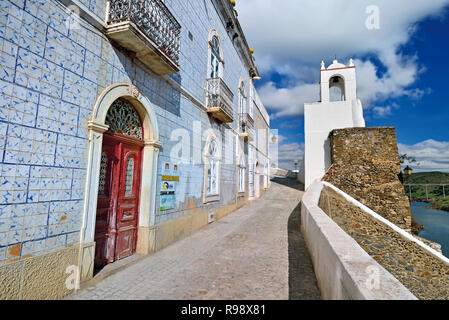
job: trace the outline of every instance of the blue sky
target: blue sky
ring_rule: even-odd
[[[449,141],[449,102],[448,98],[449,82],[449,15],[445,15],[444,20],[426,19],[419,23],[417,32],[408,44],[403,47],[403,51],[410,54],[418,53],[419,57],[418,62],[427,69],[420,75],[418,80],[412,86],[431,91],[418,100],[403,98],[389,99],[384,105],[395,103],[400,107],[392,111],[392,114],[384,118],[370,117],[366,123],[370,126],[396,126],[399,143],[414,144],[427,139],[433,139],[441,141]]]
[[[335,54],[340,62],[347,64],[350,57],[354,59],[357,71],[358,93],[364,107],[364,114],[367,126],[396,126],[400,152],[415,156],[421,164],[413,169],[420,171],[440,170],[449,172],[449,56],[449,0],[434,0],[418,3],[399,0],[395,1],[333,0],[322,0],[318,6],[314,0],[285,0],[281,2],[273,0],[246,0],[237,10],[248,41],[255,49],[256,62],[261,72],[262,80],[255,83],[260,95],[272,118],[271,127],[279,130],[280,140],[279,154],[281,167],[293,168],[293,158],[302,158],[304,136],[303,103],[317,101],[319,92],[319,77],[320,61],[324,59],[327,66],[331,64]],[[380,30],[367,30],[364,24],[368,15],[365,11],[367,5],[378,5],[380,15]],[[260,5],[255,9],[255,1]]]

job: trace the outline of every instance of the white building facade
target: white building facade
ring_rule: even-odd
[[[306,188],[316,179],[322,178],[329,168],[331,164],[331,158],[329,140],[329,134],[332,130],[337,129],[355,127],[365,127],[365,121],[363,115],[363,110],[361,101],[357,97],[356,73],[352,58],[347,66],[335,60],[327,69],[323,61],[321,66],[320,75],[321,102],[305,104],[304,108],[305,126],[305,148],[304,157],[298,177],[299,180],[304,183]]]
[[[260,195],[269,186],[267,141],[269,128],[269,117],[255,90],[253,81],[259,77],[252,54],[231,3],[226,0],[150,0],[142,1],[120,0],[0,0],[0,241],[0,298],[59,298],[74,290],[66,285],[67,268],[80,275],[81,282],[91,278],[95,269],[137,253],[145,255],[160,249],[222,217]]]

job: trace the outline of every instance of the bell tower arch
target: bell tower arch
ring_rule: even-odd
[[[362,104],[357,96],[356,83],[356,68],[352,59],[350,59],[348,67],[335,59],[331,65],[327,68],[322,60],[320,72],[320,82],[321,96],[319,102],[311,103],[305,103],[304,108],[305,130],[305,151],[303,163],[300,171],[298,175],[299,180],[304,183],[306,188],[310,185],[313,180],[322,178],[330,166],[331,162],[330,146],[328,137],[330,132],[335,129],[358,127],[365,127]]]
[[[343,64],[339,63],[336,59],[327,69],[325,66],[324,61],[322,61],[320,73],[321,102],[350,101],[357,99],[356,84],[356,76],[355,67],[352,59],[351,59],[348,67]],[[341,99],[332,99],[331,94],[331,89],[336,87],[339,88],[341,93]]]

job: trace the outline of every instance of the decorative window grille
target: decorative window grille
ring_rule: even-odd
[[[109,10],[108,25],[112,25],[127,21],[131,21],[152,40],[155,42],[159,49],[165,53],[171,59],[177,64],[179,64],[181,26],[165,5],[163,0],[110,0]]]
[[[212,140],[209,145],[208,155],[207,168],[207,195],[217,195],[218,193],[218,173],[217,144],[215,140]]]
[[[125,195],[132,195],[133,193],[133,188],[134,168],[134,158],[128,158],[127,161],[126,165],[125,180]]]
[[[100,167],[99,184],[98,194],[101,195],[105,195],[106,190],[105,187],[106,183],[107,165],[108,161],[108,157],[106,152],[102,152],[101,159]]]
[[[133,106],[127,101],[124,99],[120,98],[113,102],[113,103],[109,109],[106,117],[105,124],[109,126],[109,131],[121,134],[132,137],[137,139],[142,140],[143,136],[143,132],[141,123],[140,118],[137,112]]]

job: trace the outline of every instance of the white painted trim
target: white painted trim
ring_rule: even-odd
[[[237,112],[238,116],[238,120],[239,126],[238,124],[239,131],[240,133],[240,113],[248,113],[248,97],[246,91],[246,86],[245,81],[241,76],[239,80],[238,91],[238,108]],[[240,104],[240,103],[243,96],[243,105]]]
[[[93,26],[99,30],[99,31],[104,32],[104,31],[106,27],[106,22],[100,19],[92,13],[90,9],[88,8],[78,0],[60,0],[56,1],[53,1],[57,3],[59,2],[66,6],[67,7],[71,6],[75,6],[79,9],[80,17]],[[105,18],[106,20],[106,15]]]
[[[220,61],[224,66],[224,58],[223,45],[222,40],[217,30],[213,28],[209,32],[208,38],[208,42],[209,50],[208,49],[209,55],[209,66],[210,64],[210,56],[212,44],[212,40],[214,36],[216,36],[219,42],[220,56]]]
[[[240,195],[245,194],[247,188],[246,187],[246,174],[247,168],[245,159],[245,155],[243,150],[240,150],[239,155],[236,160],[237,166],[236,164],[236,168],[237,176],[236,174],[237,188],[237,194]],[[240,179],[241,177],[240,170],[242,168],[244,169],[243,176],[243,190],[244,191],[240,190]],[[243,165],[240,164],[243,162]]]
[[[338,226],[318,205],[320,197],[324,184],[317,179],[310,186],[304,195],[301,204],[301,230],[304,235],[313,264],[319,287],[324,299],[339,300],[353,299],[358,300],[418,300],[415,296],[398,280],[375,260],[351,237]],[[379,286],[372,288],[369,279],[371,268],[376,268]]]
[[[210,78],[211,70],[212,44],[212,40],[214,36],[216,36],[218,40],[219,43],[220,57],[216,57],[219,59],[218,72],[218,73],[217,77],[222,78],[223,78],[224,71],[224,67],[225,61],[224,63],[223,55],[224,55],[222,42],[220,36],[216,30],[212,28],[209,32],[208,39],[208,48],[207,52],[208,56],[207,59],[207,70],[206,79]],[[206,93],[206,106],[208,103],[208,96]],[[208,86],[207,85],[207,79],[205,87],[207,91]]]
[[[203,153],[203,203],[217,202],[220,201],[221,187],[221,176],[222,154],[222,145],[221,140],[218,139],[213,129],[209,129],[210,133],[207,136]],[[217,194],[210,194],[212,195],[207,194],[208,168],[209,160],[208,151],[210,143],[214,140],[217,145],[217,155],[214,160],[217,160]]]
[[[88,153],[87,174],[85,188],[83,223],[80,237],[81,243],[90,243],[94,241],[97,204],[98,197],[99,171],[101,158],[103,134],[109,127],[105,124],[105,119],[110,106],[116,99],[121,98],[129,100],[133,105],[141,117],[144,134],[144,138],[145,146],[143,150],[141,189],[139,211],[139,227],[149,227],[155,223],[155,205],[158,159],[159,149],[162,145],[159,141],[159,131],[157,122],[157,118],[154,107],[146,97],[141,94],[138,88],[129,83],[116,83],[104,89],[99,96],[94,106],[91,120],[88,123],[89,136]]]
[[[372,210],[361,203],[344,192],[328,182],[322,181],[321,183],[326,186],[330,188],[336,192],[343,197],[349,202],[368,214],[375,219],[392,229],[399,234],[404,238],[415,243],[427,252],[440,260],[444,263],[449,266],[449,259],[438,252],[418,239],[413,236],[404,230],[388,220],[384,218]]]
[[[91,121],[95,123],[104,124],[109,107],[114,101],[121,97],[127,98],[132,102],[138,102],[133,105],[140,116],[142,120],[142,124],[144,129],[144,141],[159,141],[159,132],[157,118],[153,104],[149,101],[147,97],[143,96],[138,89],[138,88],[130,83],[123,82],[111,85],[102,91],[96,101]]]

